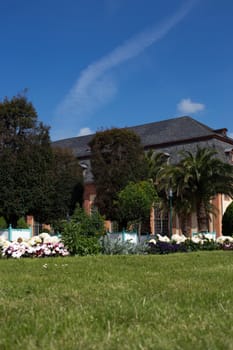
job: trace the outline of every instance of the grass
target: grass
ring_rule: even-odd
[[[0,350],[41,349],[45,350],[62,349],[102,349],[134,349],[173,349],[211,350],[220,349],[228,350],[233,349],[233,252],[214,251],[184,254],[177,254],[162,256],[108,256],[10,260],[0,259]]]

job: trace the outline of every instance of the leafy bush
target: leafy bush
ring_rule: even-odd
[[[26,229],[30,228],[29,227],[27,223],[26,222],[24,217],[22,217],[18,219],[17,224],[17,228]]]
[[[232,236],[233,232],[233,201],[227,208],[223,216],[222,221],[222,231],[223,235],[227,235],[231,234]]]
[[[80,235],[77,237],[76,254],[79,255],[83,256],[86,255],[96,255],[100,253],[101,251],[100,243],[98,238],[93,236],[86,236]]]
[[[100,253],[100,246],[98,238],[103,235],[105,230],[104,225],[104,219],[96,210],[89,216],[78,204],[69,222],[63,222],[63,227],[61,233],[62,240],[69,251],[71,255],[91,255]]]
[[[80,236],[81,231],[81,227],[77,223],[71,222],[69,222],[65,224],[62,231],[62,241],[63,241],[65,246],[67,247],[71,255],[73,255],[77,254],[78,241],[78,237]]]
[[[0,229],[6,229],[8,226],[6,221],[4,217],[2,215],[0,218]]]
[[[101,216],[97,210],[93,211],[91,215],[88,215],[78,204],[75,209],[74,213],[71,218],[71,222],[77,223],[80,227],[80,233],[85,235],[92,236],[96,236],[96,235],[100,236],[104,234],[105,232],[104,222],[104,218]]]
[[[97,236],[90,236],[83,234],[82,227],[79,223],[76,223],[72,221],[65,225],[63,230],[62,233],[62,240],[69,251],[71,255],[92,255],[100,253],[100,245],[99,240]]]

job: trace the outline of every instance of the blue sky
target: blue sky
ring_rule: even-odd
[[[0,101],[6,96],[10,98],[28,88],[27,97],[33,103],[38,113],[39,120],[52,127],[50,133],[53,140],[82,135],[99,130],[112,127],[123,127],[158,121],[184,115],[189,115],[213,128],[227,127],[229,135],[233,136],[232,113],[233,89],[233,0],[59,0],[42,0],[38,1],[24,0],[9,0],[0,2],[0,30],[1,34],[0,77]]]

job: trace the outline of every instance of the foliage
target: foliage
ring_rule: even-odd
[[[103,254],[110,255],[118,255],[139,254],[146,254],[148,250],[148,245],[144,243],[135,244],[130,242],[129,240],[123,241],[120,239],[113,239],[108,236],[109,235],[104,235],[106,236],[101,237],[100,241],[101,247],[101,251]]]
[[[100,243],[98,237],[91,236],[87,236],[79,235],[77,241],[76,250],[75,254],[82,256],[89,255],[95,255],[99,254],[101,250]]]
[[[8,223],[16,226],[17,219],[28,214],[33,215],[38,222],[48,222],[52,219],[64,218],[68,212],[72,212],[74,208],[76,201],[81,199],[82,194],[77,194],[77,189],[81,186],[82,180],[82,173],[74,156],[65,151],[52,149],[49,133],[49,127],[38,121],[37,117],[37,113],[32,103],[28,101],[26,97],[19,95],[11,99],[5,98],[0,104],[0,161],[1,165],[0,172],[0,215],[4,215]]]
[[[222,220],[222,233],[228,235],[230,234],[233,235],[233,202],[230,204],[229,204],[225,212],[224,213]]]
[[[81,255],[92,254],[96,254],[100,251],[100,247],[98,239],[105,231],[104,224],[104,220],[102,216],[96,211],[89,216],[78,204],[72,216],[71,215],[70,221],[63,223],[63,228],[61,233],[63,242],[68,249],[71,254],[73,255],[77,254]]]
[[[94,210],[91,214],[91,215],[87,214],[84,209],[79,206],[79,204],[77,204],[74,212],[71,218],[71,221],[79,225],[80,227],[80,233],[84,235],[91,236],[100,236],[104,234],[105,232],[104,221],[104,217],[101,216],[97,210]]]
[[[144,181],[146,180],[136,183],[129,183],[118,195],[118,204],[121,221],[125,222],[134,221],[141,223],[143,219],[147,219],[150,215],[150,211],[152,206],[154,202],[158,200],[158,197],[155,190],[153,183],[150,181]]]
[[[28,229],[29,227],[27,223],[26,222],[24,217],[22,217],[18,219],[17,222],[16,227],[19,228],[24,229]]]
[[[43,212],[49,200],[49,196],[51,183],[48,179],[50,162],[52,156],[49,135],[49,128],[41,123],[37,121],[37,114],[32,104],[28,102],[25,96],[16,96],[10,100],[6,98],[0,104],[0,160],[1,164],[0,173],[0,187],[1,189],[0,202],[1,213],[6,217],[7,221],[15,225],[18,218],[28,213],[34,214],[40,208]]]
[[[73,212],[77,203],[82,203],[83,189],[83,181],[82,170],[80,166],[77,158],[73,155],[72,151],[68,149],[57,148],[53,147],[53,158],[52,162],[53,174],[53,185],[54,187],[52,197],[52,201],[53,205],[51,208],[49,216],[49,222],[55,225],[58,219],[65,219],[68,215],[72,215]]]
[[[222,245],[215,241],[211,239],[207,239],[203,238],[200,242],[196,242],[191,239],[187,239],[184,244],[185,244],[186,247],[188,252],[196,251],[201,250],[205,250],[209,251],[221,249]]]
[[[69,222],[64,225],[64,226],[61,234],[62,240],[64,243],[64,244],[68,249],[71,255],[73,255],[77,254],[78,245],[78,241],[79,237],[81,234],[81,228],[77,223],[71,222]]]
[[[92,157],[91,158],[91,165],[96,187],[96,199],[95,203],[102,215],[111,220],[118,220],[119,216],[118,207],[116,203],[118,194],[130,181],[136,182],[146,178],[147,166],[145,160],[143,148],[140,142],[140,138],[132,131],[125,129],[115,129],[117,128],[95,133],[96,134],[90,143]]]
[[[68,249],[71,255],[89,255],[98,254],[100,251],[100,246],[99,241],[97,236],[87,235],[83,233],[82,226],[78,223],[76,223],[72,221],[65,225],[63,230],[62,233],[62,240],[64,244]]]
[[[4,217],[2,215],[0,218],[0,229],[6,229],[8,226],[6,221]]]
[[[180,252],[208,251],[223,249],[227,245],[230,247],[231,242],[227,242],[227,237],[222,236],[220,240],[214,240],[209,238],[202,234],[197,235],[197,236],[190,238],[184,236],[182,237],[178,235],[173,235],[171,240],[167,237],[161,236],[159,234],[157,239],[151,239],[149,242],[149,247],[148,254],[166,254]]]
[[[161,171],[158,177],[158,186],[168,193],[169,186],[173,191],[173,204],[175,209],[181,220],[186,217],[186,219],[191,212],[196,212],[199,232],[204,232],[208,231],[208,220],[209,214],[215,212],[215,208],[211,205],[210,200],[214,198],[218,193],[223,193],[233,197],[233,168],[230,164],[226,163],[219,159],[216,151],[212,149],[196,147],[198,149],[194,153],[187,151],[181,153],[182,158],[178,164],[174,165],[170,164]]]

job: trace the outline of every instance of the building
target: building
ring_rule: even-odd
[[[197,147],[208,147],[216,150],[220,159],[233,164],[233,139],[227,136],[227,129],[225,128],[216,130],[209,127],[188,116],[176,118],[140,125],[127,128],[132,130],[140,136],[145,151],[151,149],[158,152],[163,152],[168,155],[170,163],[176,163],[178,160],[180,150],[195,151]],[[90,213],[95,197],[95,187],[91,171],[90,162],[90,149],[88,144],[94,135],[86,135],[88,136],[75,137],[54,142],[54,146],[64,147],[72,149],[79,160],[84,172],[84,181],[85,185],[84,194],[84,207],[86,211]],[[221,228],[222,216],[226,208],[232,200],[226,196],[220,194],[214,199],[213,204],[218,208],[218,215],[211,218],[209,226],[209,231],[215,231],[217,236],[221,235]],[[168,217],[162,217],[160,213],[155,211],[152,216],[152,222],[151,229],[152,233],[162,233],[167,230],[168,221]],[[180,232],[178,219],[173,217],[172,230],[174,234]],[[190,223],[190,234],[197,230],[197,223],[194,215]]]

